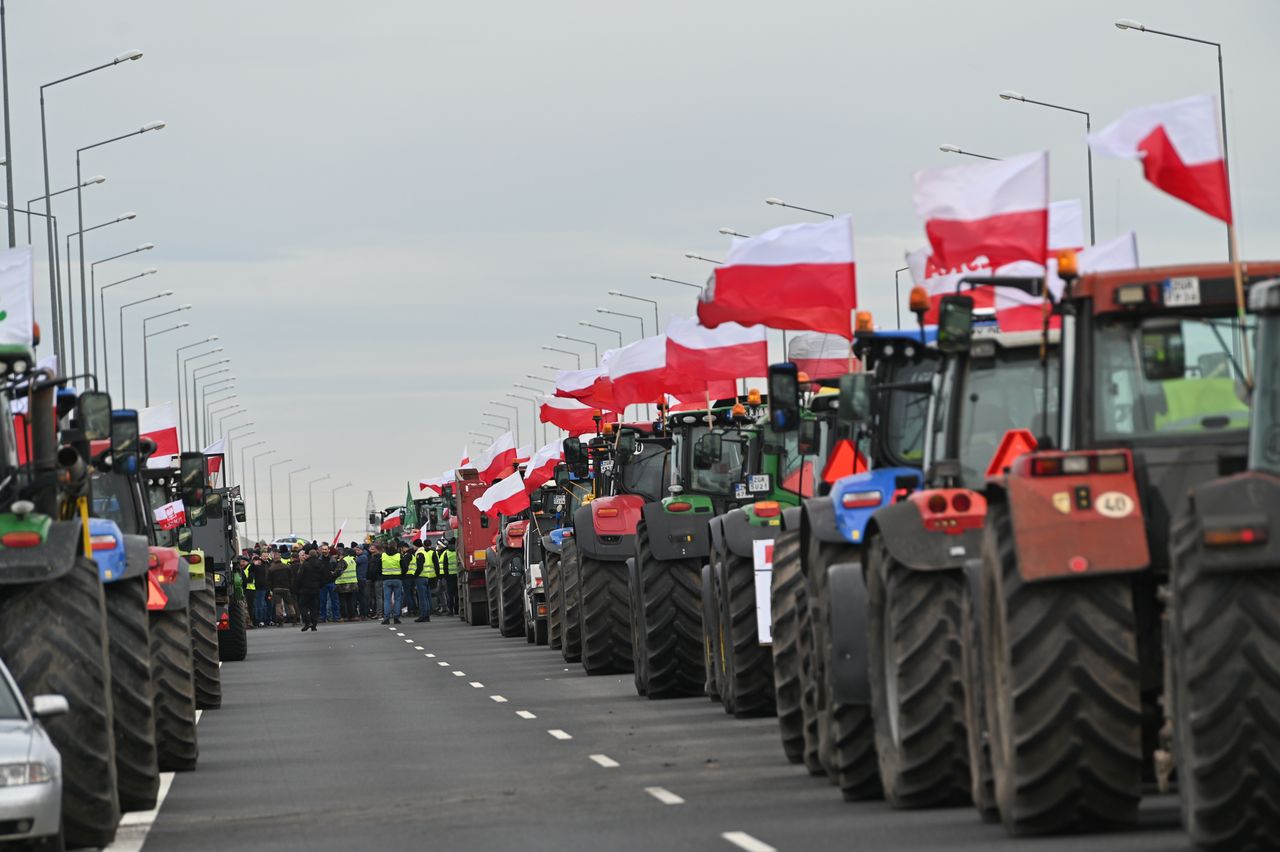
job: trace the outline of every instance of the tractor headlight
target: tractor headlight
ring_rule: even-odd
[[[215,585],[220,585],[224,583],[225,578],[223,574],[219,572],[215,572],[213,576]]]

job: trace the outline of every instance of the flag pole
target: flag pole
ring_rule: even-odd
[[[1238,252],[1236,231],[1234,221],[1227,223],[1230,256],[1233,267],[1237,314],[1243,344],[1242,349],[1246,385],[1248,389],[1253,390],[1253,377],[1251,359],[1246,331],[1246,307],[1243,274],[1243,265]]]

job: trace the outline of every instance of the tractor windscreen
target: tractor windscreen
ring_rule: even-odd
[[[170,502],[170,496],[168,488],[163,482],[148,482],[147,490],[149,502],[152,508],[148,510],[152,512]],[[177,547],[178,529],[162,529],[157,525],[155,530],[156,544],[165,547]]]
[[[1093,388],[1095,429],[1097,439],[1130,441],[1136,439],[1173,436],[1188,437],[1249,429],[1250,412],[1244,379],[1242,346],[1254,346],[1255,319],[1250,316],[1244,341],[1234,318],[1170,317],[1149,318],[1099,318],[1094,331],[1095,367]]]
[[[678,470],[690,469],[691,478],[686,490],[702,494],[723,496],[731,494],[736,484],[742,481],[744,463],[748,450],[748,444],[740,440],[737,432],[722,434],[720,459],[713,460],[709,468],[699,469],[693,464],[686,465],[685,454],[693,453],[700,439],[709,432],[706,425],[690,426],[680,440],[675,441],[673,466]]]
[[[927,390],[891,389],[883,391],[877,405],[881,410],[879,422],[881,450],[891,465],[919,467],[923,462],[925,438],[928,422],[928,410],[930,394]],[[937,359],[928,357],[918,362],[905,362],[892,365],[880,378],[882,385],[920,384],[927,387],[937,370]]]
[[[146,535],[146,530],[139,528],[141,521],[140,514],[151,510],[137,505],[133,487],[129,478],[123,475],[108,473],[94,473],[92,477],[93,515],[113,521],[118,525],[123,533],[133,535]]]
[[[815,443],[813,453],[802,456],[799,451],[799,432],[795,430],[772,436],[768,440],[784,448],[785,454],[780,460],[779,469],[781,480],[779,484],[782,489],[802,497],[812,497],[816,492],[825,467],[832,431],[829,417],[817,417],[818,439]]]
[[[618,479],[618,493],[638,495],[649,501],[659,500],[666,493],[667,471],[667,449],[656,442],[647,442],[642,439],[637,441],[635,453],[621,469]]]

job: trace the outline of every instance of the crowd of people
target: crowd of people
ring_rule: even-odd
[[[245,550],[238,559],[250,615],[250,628],[278,627],[285,624],[301,625],[302,631],[316,631],[317,624],[381,619],[383,625],[401,623],[401,615],[414,616],[417,622],[430,622],[432,613],[457,615],[457,576],[459,561],[456,552],[442,538],[430,544],[416,539],[408,541],[338,544],[298,542],[277,547],[261,542]]]

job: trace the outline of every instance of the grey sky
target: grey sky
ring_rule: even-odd
[[[20,202],[40,193],[37,85],[139,47],[146,57],[49,91],[53,188],[74,183],[74,149],[163,118],[169,128],[93,152],[84,174],[106,174],[108,183],[85,191],[87,225],[133,210],[139,218],[91,234],[85,254],[92,261],[152,240],[157,250],[101,268],[105,282],[156,265],[160,275],[117,288],[114,304],[170,288],[176,296],[130,313],[130,405],[141,406],[140,317],[189,301],[191,329],[153,339],[153,400],[174,394],[173,347],[216,333],[234,361],[240,396],[261,439],[298,464],[277,468],[277,533],[288,531],[283,471],[309,463],[311,470],[295,477],[294,530],[308,534],[306,480],[331,474],[316,490],[316,533],[330,531],[328,485],[351,481],[336,510],[360,530],[366,490],[383,506],[402,499],[406,482],[451,465],[484,406],[542,363],[573,363],[537,348],[562,332],[609,342],[611,336],[575,326],[601,306],[652,316],[647,306],[606,296],[611,287],[662,300],[663,317],[692,311],[694,290],[648,280],[650,271],[701,282],[711,267],[682,257],[687,249],[722,258],[721,225],[752,233],[802,217],[763,205],[766,196],[855,215],[861,303],[882,323],[893,323],[893,270],[924,238],[910,207],[910,177],[918,167],[959,162],[940,142],[997,155],[1050,147],[1054,198],[1086,196],[1083,126],[1074,116],[996,99],[1001,88],[1093,111],[1097,127],[1128,107],[1217,89],[1213,49],[1113,28],[1117,16],[1225,42],[1235,209],[1245,258],[1280,258],[1274,154],[1280,6],[1270,0],[1222,3],[1187,0],[936,2],[483,2],[235,0],[214,4],[152,0],[8,0],[15,176]],[[1099,240],[1133,227],[1144,263],[1225,258],[1224,230],[1209,218],[1149,188],[1132,162],[1095,163]],[[70,194],[55,209],[67,232],[76,210]],[[108,302],[109,339],[116,347],[118,313]],[[633,321],[610,317],[634,339]],[[48,310],[38,273],[38,313]]]

